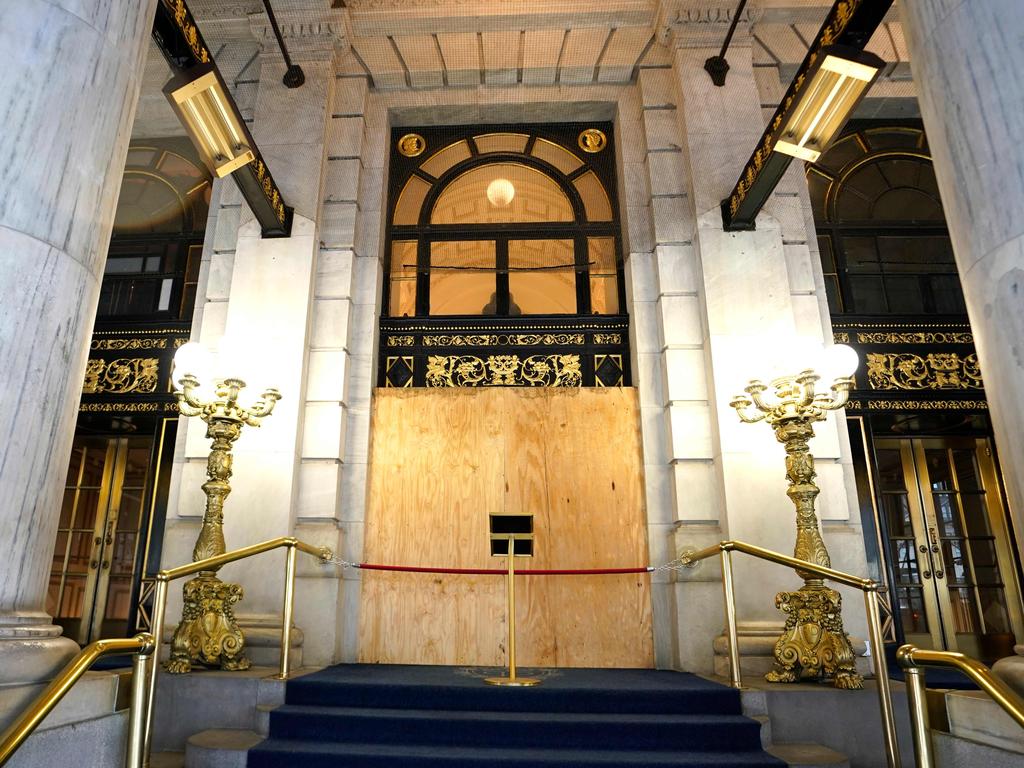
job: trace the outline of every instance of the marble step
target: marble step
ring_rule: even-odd
[[[787,744],[775,744],[765,748],[768,753],[784,761],[792,768],[850,768],[850,762],[846,755],[819,744],[813,743],[789,743]]]
[[[196,734],[188,739],[185,752],[184,763],[185,768],[246,768],[248,750],[265,739],[264,736],[248,730],[226,729],[211,729]]]

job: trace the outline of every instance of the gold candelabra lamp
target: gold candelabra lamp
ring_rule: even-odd
[[[267,388],[254,403],[244,405],[238,400],[246,385],[244,379],[233,377],[212,379],[212,392],[201,391],[201,378],[208,367],[206,350],[196,343],[190,342],[180,347],[174,357],[176,393],[180,413],[185,416],[199,416],[207,425],[206,437],[213,442],[207,464],[207,481],[201,486],[207,498],[202,527],[193,551],[193,563],[226,553],[223,525],[223,503],[231,491],[232,445],[240,436],[243,425],[258,427],[262,419],[270,415],[281,396],[277,389]],[[189,672],[196,663],[231,670],[246,670],[251,664],[244,651],[244,636],[234,617],[233,606],[243,598],[241,585],[221,581],[216,575],[218,568],[212,568],[184,583],[182,620],[173,636],[167,671],[176,674]]]
[[[844,345],[832,345],[825,350],[818,365],[804,368],[799,374],[774,377],[769,385],[754,379],[745,388],[745,394],[734,397],[730,403],[744,423],[768,422],[786,452],[787,494],[796,507],[796,536],[794,557],[825,567],[831,567],[830,558],[820,532],[814,504],[820,489],[814,484],[815,466],[807,443],[814,435],[814,423],[825,419],[828,412],[843,408],[847,402],[858,360],[856,351]],[[829,677],[837,688],[858,689],[863,687],[863,678],[856,672],[854,651],[842,623],[840,594],[825,585],[822,579],[809,572],[797,569],[806,584],[798,591],[777,593],[775,605],[786,614],[785,628],[774,649],[774,669],[765,676],[769,682],[794,682],[808,678]],[[825,388],[815,386],[822,379],[815,367],[827,376]]]

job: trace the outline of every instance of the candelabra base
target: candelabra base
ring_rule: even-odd
[[[764,676],[767,681],[789,683],[811,678],[830,678],[837,689],[863,689],[863,677],[856,672],[855,656],[849,637],[844,630],[841,613],[841,595],[836,591],[822,585],[807,584],[798,591],[777,593],[775,605],[787,615],[785,627],[774,648],[775,668]]]
[[[183,589],[184,603],[182,619],[172,638],[170,660],[164,665],[168,673],[181,674],[189,672],[194,664],[234,671],[246,670],[252,665],[244,652],[244,636],[234,617],[232,606],[242,598],[243,592],[241,585],[223,582],[214,575],[204,573],[185,583]]]

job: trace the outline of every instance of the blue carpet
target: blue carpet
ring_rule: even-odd
[[[761,750],[759,723],[741,715],[739,692],[690,674],[651,670],[605,669],[521,670],[543,678],[542,685],[532,688],[497,688],[483,684],[482,678],[499,671],[452,667],[383,665],[340,665],[287,682],[286,703],[270,714],[270,737],[248,753],[248,768],[382,768],[476,768],[490,765],[499,768],[650,768],[657,766],[696,768],[785,765]]]

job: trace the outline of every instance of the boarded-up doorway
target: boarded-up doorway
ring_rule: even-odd
[[[492,513],[531,512],[535,517],[535,558],[517,563],[520,567],[562,569],[641,566],[648,564],[638,406],[635,389],[492,389],[378,389],[374,397],[370,462],[370,495],[365,530],[364,560],[374,563],[467,568],[501,568],[505,561],[488,556],[488,516]],[[498,666],[505,662],[505,597],[503,577],[417,574],[362,571],[359,660],[369,662]],[[523,666],[653,667],[653,650],[649,575],[629,575],[517,577],[517,658]]]

